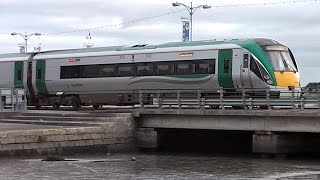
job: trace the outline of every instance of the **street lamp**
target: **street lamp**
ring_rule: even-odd
[[[192,21],[193,21],[192,17],[196,10],[200,8],[206,9],[210,9],[212,7],[208,5],[200,5],[195,7],[194,8],[192,3],[191,1],[191,5],[190,7],[182,3],[176,2],[171,4],[173,5],[172,6],[176,7],[179,6],[184,6],[188,11],[190,15],[190,41],[192,41]]]
[[[11,33],[12,36],[19,35],[25,40],[25,45],[26,47],[25,50],[26,53],[28,49],[27,48],[27,43],[29,38],[34,35],[37,36],[41,36],[41,33],[37,33],[27,34],[28,33],[23,34],[14,32]]]

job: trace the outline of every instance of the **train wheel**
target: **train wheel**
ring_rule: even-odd
[[[93,108],[96,109],[96,110],[101,108],[103,106],[99,105],[93,105]]]
[[[54,103],[53,105],[53,109],[57,110],[58,108],[59,110],[60,105],[58,103]]]
[[[78,97],[74,97],[71,104],[73,108],[73,110],[77,110],[81,107],[80,100]]]

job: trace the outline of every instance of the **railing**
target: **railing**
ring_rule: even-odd
[[[227,108],[242,109],[257,109],[286,108],[298,109],[313,108],[319,109],[320,105],[320,91],[283,90],[284,89],[232,89],[206,90],[200,89],[196,90],[180,89],[168,89],[150,90],[145,89],[143,90],[138,90],[139,94],[139,108],[202,108],[223,109]]]
[[[11,111],[15,112],[19,112],[26,111],[27,109],[27,105],[26,90],[24,89],[14,89],[4,88],[0,88],[0,112]]]

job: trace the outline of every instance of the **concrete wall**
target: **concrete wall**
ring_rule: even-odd
[[[72,128],[50,129],[25,130],[0,132],[0,155],[9,155],[48,154],[64,153],[71,154],[78,152],[84,152],[89,153],[98,151],[104,153],[124,151],[130,151],[135,149],[134,126],[134,122],[132,117],[117,121],[106,123],[98,127],[82,127]]]

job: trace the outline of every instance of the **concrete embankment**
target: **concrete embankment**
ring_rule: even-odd
[[[1,128],[2,132],[0,132],[0,153],[2,156],[15,155],[32,155],[61,154],[88,153],[100,152],[104,153],[130,151],[135,150],[134,127],[134,123],[133,116],[129,113],[115,113],[100,115],[96,114],[94,115],[86,113],[63,114],[53,113],[26,113],[22,114],[9,114],[7,115],[1,114],[0,125],[5,124],[8,130]],[[25,126],[29,126],[26,130]]]

